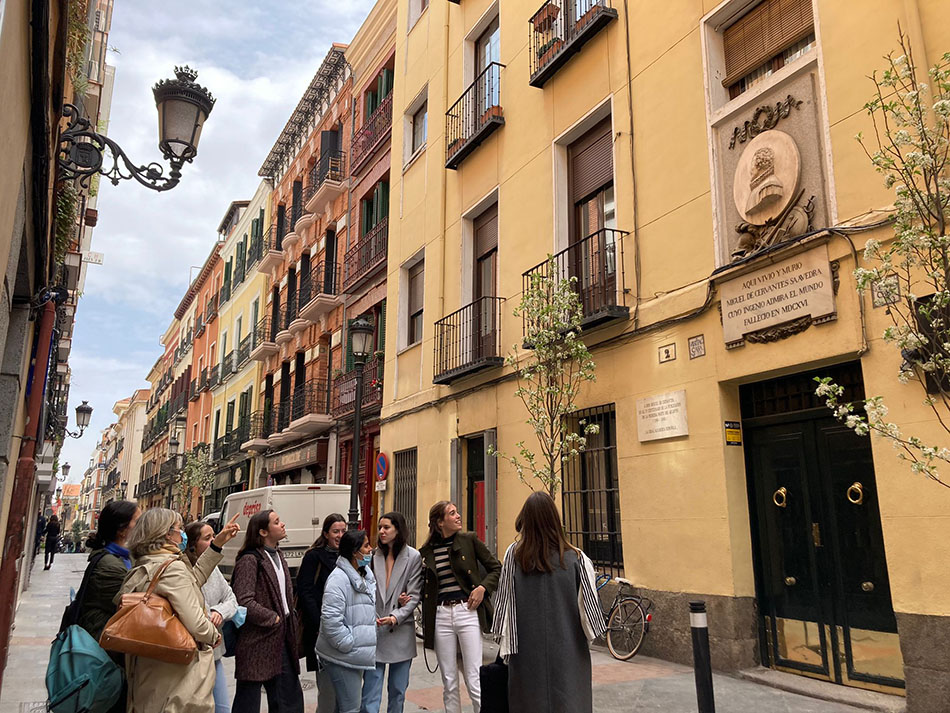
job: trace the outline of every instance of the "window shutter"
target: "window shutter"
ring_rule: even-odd
[[[610,120],[609,118],[599,124],[569,148],[571,189],[572,203],[576,204],[613,180],[612,150],[613,146]]]
[[[377,351],[385,351],[386,314],[386,299],[384,298],[381,303],[378,318],[377,341]]]
[[[474,224],[476,259],[497,248],[498,240],[498,223],[497,204],[495,204],[475,219]]]
[[[722,82],[723,86],[729,87],[751,71],[812,32],[814,27],[811,0],[765,0],[723,31],[726,78]]]
[[[355,319],[348,319],[347,322],[346,347],[345,358],[344,372],[351,372],[355,367],[351,341],[351,334],[350,327],[355,320]]]
[[[239,410],[239,427],[246,427],[249,421],[249,412],[250,390],[240,393]]]
[[[335,130],[329,131],[321,131],[321,147],[320,149],[321,161],[323,156],[329,152],[334,152],[338,150],[339,133]]]
[[[227,404],[227,409],[225,427],[225,433],[232,431],[234,418],[235,405],[236,404],[232,401]]]
[[[258,231],[257,235],[262,236],[265,217],[265,210],[262,206],[259,211],[258,224]]]
[[[224,277],[224,281],[228,283],[231,279],[232,273],[232,259],[234,258],[229,258],[225,264]]]
[[[259,236],[259,226],[258,219],[254,218],[251,222],[251,237],[253,238]]]
[[[380,222],[388,217],[389,207],[389,185],[388,181],[381,182],[379,187],[380,193],[380,210],[377,214],[377,223]]]

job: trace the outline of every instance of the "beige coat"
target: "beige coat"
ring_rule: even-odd
[[[160,566],[171,557],[179,560],[166,568],[154,592],[168,599],[175,613],[198,644],[198,655],[192,663],[184,666],[141,657],[126,656],[126,673],[128,681],[128,713],[214,713],[213,690],[215,679],[215,668],[212,646],[218,639],[219,633],[206,614],[201,588],[221,559],[221,555],[208,548],[193,567],[185,556],[165,550],[136,559],[124,582],[119,594],[146,590],[152,577]]]

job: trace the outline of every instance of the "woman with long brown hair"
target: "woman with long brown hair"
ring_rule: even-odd
[[[496,613],[492,632],[500,641],[500,653],[509,665],[509,709],[521,713],[592,713],[591,664],[589,642],[605,630],[603,615],[596,594],[593,565],[587,556],[568,542],[554,500],[545,492],[534,492],[527,499],[514,524],[520,537],[506,552],[496,602]]]
[[[482,662],[482,632],[488,633],[491,627],[492,607],[487,597],[493,593],[498,584],[501,564],[474,533],[462,531],[461,516],[456,505],[448,501],[438,501],[429,511],[429,538],[420,550],[423,561],[423,618],[424,646],[435,650],[443,682],[443,699],[446,713],[461,713],[457,655],[461,649],[465,683],[476,713],[480,712],[479,668]],[[487,573],[482,575],[479,563]]]

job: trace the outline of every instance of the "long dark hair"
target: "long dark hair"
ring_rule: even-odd
[[[364,541],[367,537],[366,531],[362,530],[349,530],[342,536],[339,547],[339,557],[352,564],[353,555],[361,548]],[[365,575],[365,568],[361,566],[359,569],[360,573]]]
[[[564,535],[561,519],[554,501],[550,495],[540,490],[529,495],[515,521],[515,527],[521,538],[514,552],[515,559],[526,574],[535,573],[550,573],[552,569],[549,560],[550,555],[555,552],[559,555],[560,565],[564,569],[564,552],[573,548]]]
[[[394,559],[398,556],[407,543],[405,533],[407,528],[407,524],[405,518],[401,513],[393,511],[380,516],[379,520],[387,519],[393,524],[396,530],[396,536],[392,543],[392,551]],[[378,540],[378,546],[384,557],[388,557],[390,546]]]
[[[257,513],[251,517],[248,523],[244,542],[238,554],[257,549],[264,545],[264,539],[260,534],[260,530],[267,530],[269,527],[269,519],[272,509],[267,509]]]
[[[56,514],[52,514],[50,517],[48,522],[51,524],[58,524],[58,517]]]
[[[428,522],[429,532],[425,545],[429,545],[435,541],[442,539],[442,533],[438,523],[444,519],[446,510],[453,502],[446,500],[436,502],[430,509]]]
[[[102,510],[98,519],[98,529],[90,535],[86,542],[86,546],[93,550],[98,550],[115,541],[118,536],[118,532],[129,525],[138,509],[138,505],[134,502],[126,500],[118,500],[107,503]]]
[[[198,556],[196,547],[202,531],[205,526],[212,527],[209,523],[201,521],[194,521],[186,526],[184,530],[187,540],[187,544],[185,552],[193,566],[197,562]]]
[[[325,547],[327,544],[327,536],[330,529],[334,524],[341,522],[346,522],[345,517],[339,513],[331,513],[324,518],[320,536],[314,542],[309,549],[313,549]]]

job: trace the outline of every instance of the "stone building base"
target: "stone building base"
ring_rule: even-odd
[[[950,617],[916,614],[896,613],[905,673],[907,700],[907,713],[929,713],[948,709],[947,699],[950,688],[950,658],[947,654],[950,649]]]

